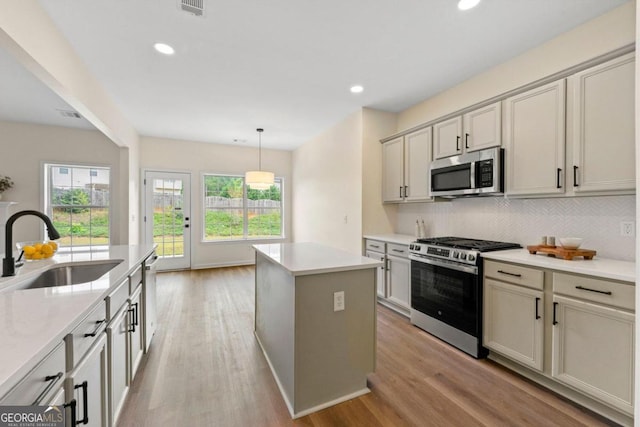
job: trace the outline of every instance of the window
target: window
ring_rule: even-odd
[[[269,190],[258,190],[244,186],[244,177],[240,176],[218,175],[205,174],[204,179],[204,241],[213,241],[274,238],[283,238],[282,191],[282,179],[277,178]]]
[[[110,233],[109,199],[110,195],[110,169],[104,167],[45,164],[45,207],[61,237],[59,241],[60,246],[75,247],[84,246],[92,247],[108,245]]]

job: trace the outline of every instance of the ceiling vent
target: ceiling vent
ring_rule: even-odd
[[[180,8],[184,11],[188,12],[197,16],[202,16],[204,12],[204,0],[179,0]]]
[[[78,113],[76,111],[70,110],[58,110],[58,111],[63,117],[68,118],[74,118],[79,119],[83,117]]]

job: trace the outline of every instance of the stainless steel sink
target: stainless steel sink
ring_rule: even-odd
[[[19,289],[30,289],[48,287],[66,286],[89,282],[96,280],[121,263],[123,259],[116,259],[112,260],[107,260],[79,262],[56,266],[45,271],[34,279],[22,284]]]

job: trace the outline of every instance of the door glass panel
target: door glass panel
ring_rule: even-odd
[[[184,197],[183,181],[179,179],[153,179],[153,241],[158,244],[157,251],[158,256],[163,257],[180,257],[184,255],[184,241],[183,232],[185,224],[183,215]]]

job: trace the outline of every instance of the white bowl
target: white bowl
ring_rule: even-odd
[[[575,249],[579,248],[582,243],[583,239],[582,238],[572,237],[562,237],[560,238],[559,239],[560,244],[563,248],[570,249]]]

